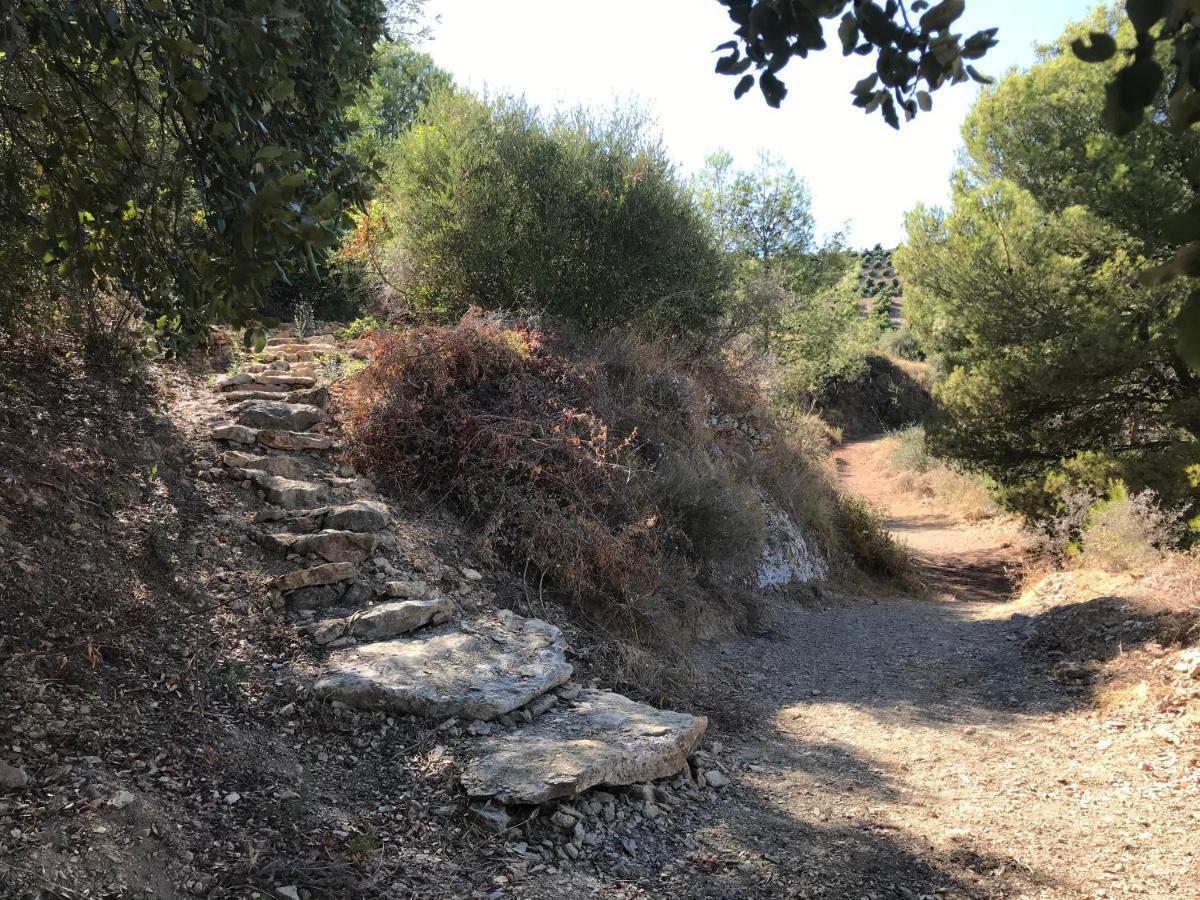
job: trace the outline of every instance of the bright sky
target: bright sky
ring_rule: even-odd
[[[438,18],[425,49],[465,87],[523,95],[544,108],[584,105],[608,109],[616,99],[634,98],[655,116],[669,150],[686,176],[701,166],[707,153],[724,146],[742,166],[752,166],[760,147],[783,159],[810,183],[819,232],[833,232],[848,223],[854,246],[895,245],[901,241],[903,214],[919,201],[935,205],[947,202],[949,178],[960,144],[959,127],[977,92],[973,84],[946,87],[934,95],[934,110],[893,132],[878,115],[868,116],[850,105],[849,88],[872,69],[868,58],[843,58],[835,39],[830,49],[803,60],[793,60],[783,74],[790,91],[781,111],[768,108],[756,89],[737,102],[731,97],[736,78],[715,75],[713,47],[731,37],[732,26],[717,0],[429,0],[429,12]],[[1054,38],[1067,21],[1083,18],[1097,0],[972,0],[958,30],[969,34],[983,27],[1000,27],[1000,44],[979,67],[992,76],[1032,61],[1034,44]]]

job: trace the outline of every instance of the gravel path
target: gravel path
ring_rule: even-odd
[[[727,703],[755,723],[727,749],[742,769],[716,820],[701,831],[704,843],[765,853],[770,876],[753,891],[741,878],[716,879],[711,896],[1057,898],[1106,897],[1200,898],[1200,781],[1194,759],[1143,729],[1107,718],[1094,708],[1088,687],[1063,686],[1028,668],[1020,651],[1028,621],[1006,602],[1017,536],[991,525],[975,528],[934,509],[919,520],[876,488],[871,499],[892,513],[894,531],[909,541],[918,562],[946,574],[936,600],[858,599],[819,608],[778,607],[772,633],[713,650],[713,683],[727,685]],[[871,445],[853,445],[839,460],[850,488],[882,484],[880,479],[853,467],[871,457]]]

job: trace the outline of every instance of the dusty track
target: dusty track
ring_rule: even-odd
[[[728,699],[757,723],[735,752],[744,770],[720,820],[702,831],[706,844],[762,850],[771,861],[772,883],[759,895],[849,898],[871,897],[1040,898],[1122,897],[1193,898],[1200,896],[1196,854],[1200,853],[1197,788],[1173,749],[1150,732],[1124,726],[1096,711],[1089,688],[1060,685],[1028,667],[1020,652],[1027,621],[1007,601],[1020,554],[1017,535],[996,523],[968,524],[948,513],[891,492],[872,443],[849,445],[836,456],[844,486],[883,507],[895,535],[909,544],[917,563],[934,579],[934,599],[847,599],[819,609],[777,608],[772,633],[714,653],[714,682],[728,684]],[[727,881],[710,896],[755,895]]]

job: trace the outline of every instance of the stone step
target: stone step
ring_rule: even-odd
[[[303,480],[298,480],[276,475],[261,470],[260,469],[231,469],[231,473],[237,478],[250,481],[263,495],[268,502],[288,510],[313,508],[319,506],[327,501],[329,492],[327,486]]]
[[[221,458],[222,464],[231,469],[254,469],[273,475],[296,480],[312,480],[319,477],[318,468],[309,458],[287,455],[275,456],[249,453],[242,451],[225,451]]]
[[[288,533],[263,533],[259,541],[265,548],[285,553],[295,553],[301,555],[317,555],[329,562],[360,562],[374,552],[378,544],[378,535],[344,530],[327,530],[304,534]]]
[[[582,691],[572,704],[561,704],[525,727],[485,740],[461,777],[467,794],[476,798],[490,798],[507,805],[534,805],[574,795],[595,786],[627,785],[671,776],[684,768],[707,728],[707,718],[656,709],[616,693],[592,689]]]
[[[384,602],[359,611],[348,617],[324,619],[310,626],[306,629],[316,642],[323,645],[346,637],[369,641],[379,641],[409,633],[431,624],[436,625],[443,623],[453,611],[453,603],[445,598],[440,597],[420,600]]]
[[[211,435],[212,439],[244,444],[256,444],[273,449],[296,451],[308,450],[317,451],[329,449],[334,445],[330,436],[309,432],[297,432],[268,429],[256,429],[245,425],[231,424],[214,428]]]
[[[313,684],[314,695],[364,709],[380,709],[435,718],[491,719],[520,707],[570,678],[572,667],[565,657],[565,643],[560,630],[540,620],[526,619],[506,610],[491,617],[443,627],[417,636],[368,644],[336,652],[330,657],[328,670]]]
[[[315,380],[312,376],[295,374],[288,372],[265,372],[253,376],[253,384],[263,386],[275,386],[282,390],[290,390],[296,388],[310,388],[315,386]]]
[[[351,563],[338,562],[340,563],[329,563],[306,569],[295,570],[272,580],[270,587],[285,594],[304,588],[328,585],[355,578],[358,574],[357,568]]]
[[[386,504],[376,501],[358,500],[347,504],[325,507],[298,514],[281,514],[270,512],[260,515],[260,521],[286,521],[292,530],[307,533],[324,530],[336,530],[358,532],[373,532],[382,530],[391,524],[391,513]]]
[[[302,404],[292,404],[278,400],[252,399],[231,406],[229,412],[234,416],[237,423],[251,427],[292,431],[307,431],[316,425],[328,423],[330,417],[319,407]]]

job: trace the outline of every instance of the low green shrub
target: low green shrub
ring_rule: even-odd
[[[1071,547],[1069,554],[1075,556],[1079,564],[1112,572],[1121,572],[1146,569],[1162,561],[1177,541],[1180,527],[1178,517],[1160,506],[1152,490],[1131,494],[1123,482],[1116,481],[1110,484],[1105,497],[1094,502],[1088,510],[1082,526],[1080,541]]]

